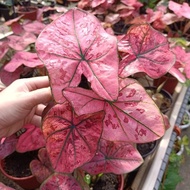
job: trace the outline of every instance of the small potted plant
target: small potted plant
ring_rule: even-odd
[[[31,190],[39,187],[40,183],[36,180],[36,178],[31,172],[29,167],[30,161],[36,158],[37,158],[37,151],[42,145],[43,147],[43,141],[39,141],[38,140],[38,145],[33,149],[34,146],[27,147],[27,151],[23,152],[22,151],[17,149],[20,140],[24,141],[23,140],[22,138],[18,138],[26,129],[34,134],[34,128],[36,128],[32,125],[26,125],[26,126],[15,134],[6,138],[2,138],[1,140],[0,149],[0,169],[3,175],[8,179],[14,182],[24,189]],[[30,138],[32,139],[32,135],[30,135]],[[39,138],[41,139],[43,140],[43,138]],[[31,140],[31,144],[32,144],[32,140]]]
[[[164,134],[169,125],[167,118],[162,114],[156,104],[148,94],[142,85],[135,80],[129,77],[138,72],[144,72],[153,78],[162,76],[172,67],[175,58],[169,47],[169,44],[166,37],[159,32],[155,30],[148,24],[136,25],[132,26],[122,38],[118,42],[116,37],[106,32],[97,18],[91,14],[79,9],[71,9],[50,24],[42,31],[37,40],[36,44],[36,48],[39,58],[43,61],[48,73],[54,101],[48,105],[44,112],[41,130],[37,127],[32,133],[28,127],[26,132],[21,135],[17,144],[17,150],[23,152],[39,148],[39,143],[35,143],[37,139],[41,139],[43,142],[38,154],[39,159],[32,161],[30,165],[32,173],[36,176],[41,184],[41,189],[54,189],[59,187],[73,189],[90,188],[84,179],[87,174],[94,176],[102,174],[111,173],[119,175],[133,171],[143,163],[143,159],[137,149],[135,144],[150,142],[160,139]],[[39,131],[37,136],[35,130]]]
[[[141,165],[143,160],[136,148],[136,144],[154,141],[162,137],[167,129],[166,121],[159,109],[143,87],[135,80],[128,78],[132,73],[124,73],[127,71],[126,66],[130,61],[130,65],[138,70],[143,60],[146,60],[149,69],[152,65],[151,59],[155,60],[160,58],[152,55],[155,53],[163,57],[165,66],[157,72],[158,70],[147,69],[145,73],[160,75],[165,74],[172,64],[174,58],[168,47],[166,38],[161,34],[153,29],[148,25],[133,26],[126,35],[120,42],[119,53],[124,55],[119,61],[117,40],[114,36],[107,34],[96,17],[86,12],[79,9],[72,9],[60,17],[45,28],[39,36],[36,45],[36,49],[40,58],[44,63],[47,69],[50,80],[54,102],[46,108],[44,115],[41,129],[45,140],[44,148],[39,150],[39,160],[35,160],[31,162],[31,170],[37,177],[41,183],[41,189],[60,187],[80,189],[88,185],[84,181],[85,175],[89,174],[93,176],[103,173],[114,173],[118,175],[132,171]],[[169,59],[165,60],[161,50],[168,55]],[[23,139],[31,134],[26,132],[21,135]],[[133,40],[128,48],[124,47],[129,40]],[[150,46],[152,39],[159,41]],[[136,42],[142,48],[140,53]],[[130,51],[130,48],[135,48],[135,51]],[[153,51],[146,55],[143,51],[148,52]],[[143,39],[147,39],[145,45]],[[160,43],[159,48],[155,45]],[[22,148],[22,143],[18,145]],[[59,183],[55,183],[58,179]],[[143,33],[139,34],[144,29]]]

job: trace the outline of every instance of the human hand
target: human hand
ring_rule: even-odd
[[[10,136],[16,132],[26,124],[30,123],[40,127],[41,121],[41,116],[46,103],[50,101],[52,97],[51,92],[49,85],[49,81],[47,75],[42,77],[35,77],[31,78],[19,79],[15,81],[1,92],[0,93],[0,138]]]

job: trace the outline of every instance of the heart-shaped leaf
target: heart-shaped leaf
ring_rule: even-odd
[[[43,148],[39,150],[38,153],[39,160],[36,159],[31,161],[30,166],[31,171],[34,176],[35,174],[36,179],[41,183],[47,179],[52,173],[53,172],[49,158],[47,152],[45,148]]]
[[[189,78],[190,78],[190,75],[188,70],[186,69],[189,67],[190,63],[190,53],[186,52],[185,49],[184,49],[180,46],[175,46],[171,49],[172,51],[176,56],[176,61],[174,65],[169,71],[169,73],[173,75],[176,79],[177,78],[179,82],[184,83],[186,81],[186,77]]]
[[[16,138],[16,135],[12,135],[8,137],[3,140],[3,142],[0,142],[0,159],[2,159],[14,152],[16,149],[16,144],[18,140],[18,138]]]
[[[175,2],[171,0],[170,0],[168,4],[168,8],[174,12],[178,17],[184,17],[190,19],[190,6],[187,4],[189,3],[183,2],[183,4],[180,4]]]
[[[36,150],[45,146],[45,140],[43,136],[42,130],[38,127],[35,126],[31,124],[28,124],[23,127],[27,130],[19,137],[18,142],[16,146],[16,150],[19,152],[25,152],[29,151]]]
[[[146,92],[144,88],[136,81],[132,79],[127,78],[120,81],[120,87],[119,96],[116,101],[108,101],[103,99],[97,95],[92,91],[79,88],[68,88],[63,91],[65,96],[71,103],[75,111],[78,115],[87,114],[91,113],[91,107],[97,107],[92,109],[93,110],[99,111],[103,109],[105,113],[103,133],[103,138],[109,140],[135,142],[140,143],[152,141],[158,139],[163,136],[165,132],[165,128],[164,121],[162,115],[160,111],[154,102]]]
[[[174,54],[170,51],[168,42],[166,37],[161,33],[152,28],[149,24],[143,24],[141,25],[135,25],[130,28],[127,33],[120,41],[118,44],[118,48],[121,53],[122,51],[122,59],[120,63],[119,73],[122,78],[127,77],[138,72],[144,72],[152,78],[158,78],[163,75],[167,73],[170,68],[172,67],[175,62],[175,58]]]
[[[102,123],[104,115],[104,112],[99,112],[94,114],[77,117],[74,112],[71,106],[67,102],[63,104],[58,104],[51,108],[49,112],[45,116],[43,120],[43,124],[42,128],[46,141],[46,147],[53,167],[55,171],[59,172],[63,172],[70,173],[76,168],[80,166],[91,159],[95,154],[97,150],[98,144],[102,131]]]
[[[107,173],[122,174],[131,172],[142,164],[143,160],[140,154],[132,144],[125,142],[117,142],[107,141],[102,139],[99,148],[100,146],[98,153],[96,153],[95,157],[89,162],[82,166],[82,169],[93,175],[95,175],[101,173]]]
[[[4,69],[6,65],[2,67],[0,71],[0,76],[1,80],[3,83],[4,84],[7,86],[11,84],[11,83],[17,79],[19,79],[21,74],[22,74],[23,70],[24,70],[23,66],[18,67],[14,72],[9,72]]]
[[[12,58],[10,62],[5,65],[4,70],[8,71],[9,72],[13,72],[18,68],[23,65],[31,68],[39,67],[43,67],[44,65],[38,57],[36,53],[34,53],[23,51],[18,51],[20,52],[16,52]]]
[[[29,44],[37,42],[36,41],[36,37],[35,35],[31,33],[26,32],[20,36],[18,35],[13,35],[6,37],[10,40],[9,42],[9,46],[13,49],[19,51],[21,51],[25,49]]]
[[[43,23],[36,20],[37,21],[30,22],[32,23],[28,23],[24,25],[23,26],[23,27],[25,31],[39,35],[41,31],[45,28],[46,25]]]
[[[70,175],[66,175],[59,173],[55,173],[49,177],[40,187],[41,190],[48,190],[46,189],[51,190],[59,189],[66,190],[82,190],[82,189],[78,183],[75,179],[75,178]]]
[[[53,94],[56,101],[62,103],[64,99],[62,92],[63,89],[68,86],[75,87],[79,85],[81,78],[82,73],[91,84],[91,88],[102,97],[109,100],[113,100],[117,98],[118,94],[118,66],[117,43],[116,37],[107,33],[103,28],[95,16],[91,14],[78,9],[71,9],[46,27],[39,36],[36,43],[36,49],[40,58],[44,63],[49,73]]]

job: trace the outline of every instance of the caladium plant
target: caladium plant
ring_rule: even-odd
[[[110,173],[121,174],[131,172],[142,164],[143,160],[136,148],[136,143],[144,143],[157,140],[163,136],[169,124],[166,118],[146,92],[143,86],[135,80],[130,78],[131,75],[140,72],[145,72],[148,76],[159,77],[164,75],[175,62],[174,54],[171,53],[166,38],[160,33],[147,24],[132,26],[126,34],[120,38],[119,43],[116,37],[107,33],[103,28],[100,22],[94,15],[76,8],[70,10],[55,20],[44,29],[39,36],[36,43],[36,49],[39,57],[44,64],[48,72],[53,96],[55,101],[46,107],[44,112],[41,129],[34,127],[26,127],[27,131],[21,135],[17,143],[17,149],[23,152],[28,149],[39,149],[39,160],[35,160],[31,162],[31,170],[42,184],[40,189],[82,189],[84,183],[81,179],[86,172],[95,175],[101,173]],[[42,139],[36,144],[34,138]],[[21,143],[23,138],[28,143]]]

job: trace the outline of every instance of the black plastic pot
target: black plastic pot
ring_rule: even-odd
[[[149,155],[153,153],[154,153],[155,149],[156,150],[158,143],[159,145],[159,140],[155,140],[157,141],[154,141],[146,143],[141,143],[137,144],[137,149],[143,158],[145,158]]]
[[[158,102],[152,97],[153,99],[160,109],[160,111],[164,114],[166,114],[170,109],[173,103],[173,98],[171,94],[165,90],[163,89],[161,89],[159,93],[165,98],[165,100],[162,104],[158,105]],[[144,88],[148,91],[149,90],[153,92],[156,92],[157,88],[158,87],[154,87],[155,86],[151,87],[146,87]]]

